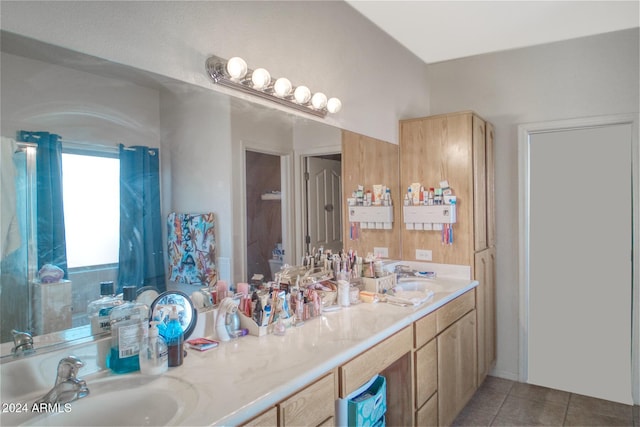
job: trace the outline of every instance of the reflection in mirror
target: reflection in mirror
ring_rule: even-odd
[[[182,291],[165,291],[155,299],[150,306],[151,320],[159,322],[158,329],[162,336],[164,330],[170,319],[171,312],[174,306],[176,307],[179,321],[183,330],[185,340],[189,338],[197,323],[197,311],[191,299]]]
[[[240,167],[237,162],[242,141],[255,141],[257,145],[279,143],[276,151],[286,154],[312,152],[318,147],[329,146],[329,152],[340,151],[339,130],[330,126],[207,89],[1,31],[1,136],[18,141],[18,130],[29,131],[34,141],[41,131],[60,136],[53,141],[62,145],[61,157],[81,156],[80,166],[88,164],[90,159],[112,166],[91,166],[91,172],[115,184],[96,190],[96,181],[73,192],[80,196],[80,206],[87,205],[98,208],[89,214],[73,208],[73,202],[64,200],[65,245],[67,261],[64,281],[58,286],[35,286],[38,278],[38,206],[36,161],[38,141],[11,146],[2,143],[2,172],[7,159],[14,165],[15,211],[5,215],[7,193],[2,186],[2,216],[0,303],[2,355],[10,354],[11,328],[34,333],[36,350],[62,341],[86,338],[90,333],[87,305],[100,297],[100,282],[112,281],[122,288],[122,265],[134,268],[155,265],[153,271],[137,270],[130,280],[139,287],[151,285],[159,289],[179,289],[189,295],[196,288],[192,285],[171,283],[161,277],[167,272],[166,255],[167,218],[170,212],[216,212],[216,232],[226,252],[223,257],[216,253],[220,276],[234,283],[242,278],[238,264],[246,254],[246,244],[233,244],[241,226],[228,202],[244,197],[244,190],[231,178]],[[124,232],[121,223],[119,173],[120,154],[132,147],[148,147],[139,151],[155,152],[159,158],[160,193],[160,232],[151,232],[145,237],[165,243],[149,257],[137,250],[132,237],[139,238],[139,228]],[[282,240],[294,260],[303,251],[304,233],[298,207],[293,208],[294,198],[301,198],[291,160],[287,172],[297,189],[285,209],[287,228]],[[17,221],[21,236],[18,248],[10,250],[4,239],[11,219]],[[80,171],[80,178],[68,179],[69,185],[90,183],[87,173]],[[285,142],[278,138],[284,126],[290,136]],[[88,241],[69,247],[76,237],[87,237]],[[51,329],[36,331],[37,323]],[[98,237],[103,230],[111,242]],[[135,216],[135,210],[127,210],[126,216]],[[67,170],[62,178],[72,176]]]

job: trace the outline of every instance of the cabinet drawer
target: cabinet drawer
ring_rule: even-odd
[[[333,372],[329,374],[280,403],[280,424],[283,426],[298,426],[302,425],[313,426],[319,426],[335,415],[334,378]]]
[[[422,427],[429,427],[438,425],[438,396],[436,392],[416,413],[416,425]]]
[[[411,351],[413,342],[412,331],[412,327],[407,327],[368,350],[358,356],[339,368],[340,376],[340,397],[343,398],[364,384],[374,376],[382,371],[396,361],[403,355]]]
[[[436,333],[436,312],[433,312],[414,322],[414,348],[418,349],[435,337]]]
[[[475,307],[475,289],[472,289],[444,305],[436,311],[436,319],[437,333],[440,333],[453,323]]]
[[[254,418],[242,426],[244,427],[277,426],[278,422],[277,408],[273,407],[260,415]]]

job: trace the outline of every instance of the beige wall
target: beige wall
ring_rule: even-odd
[[[2,0],[2,29],[78,51],[209,88],[213,86],[204,70],[205,59],[212,54],[227,58],[237,55],[245,58],[251,68],[265,67],[275,76],[286,76],[295,84],[305,84],[315,91],[322,91],[343,101],[343,111],[324,121],[336,126],[391,142],[397,142],[398,119],[428,114],[428,89],[425,64],[345,3],[340,1],[88,1],[12,1]]]
[[[639,32],[635,29],[539,46],[445,62],[428,66],[431,89],[430,108],[433,114],[470,109],[476,111],[495,125],[497,254],[497,295],[498,351],[496,371],[498,375],[516,379],[518,374],[519,311],[518,226],[518,124],[622,113],[637,113],[640,104],[639,89]]]

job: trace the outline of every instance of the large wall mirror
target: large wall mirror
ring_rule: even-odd
[[[296,263],[307,248],[306,190],[303,178],[309,158],[339,159],[342,148],[342,130],[261,104],[117,64],[4,32],[1,36],[2,163],[12,164],[14,191],[7,191],[3,175],[0,298],[2,356],[10,353],[13,328],[45,336],[54,332],[55,340],[73,340],[90,336],[87,305],[100,296],[100,281],[114,281],[121,288],[124,267],[139,271],[126,279],[141,287],[151,284],[161,290],[175,288],[189,294],[201,286],[170,281],[170,213],[214,213],[215,243],[201,257],[209,257],[217,275],[234,283],[250,279],[255,254],[249,255],[247,226],[248,204],[246,185],[247,169],[261,168],[253,162],[261,156],[246,157],[253,151],[278,157],[283,177],[280,188],[260,189],[260,196],[279,189],[279,199],[264,202],[280,204],[282,230],[258,261],[268,278],[269,260],[278,246],[284,250],[283,262]],[[37,155],[39,134],[20,142],[18,131],[45,132],[61,142],[66,191],[93,210],[77,212],[72,201],[64,201],[67,256],[65,284],[58,287],[34,286],[38,275],[38,223],[46,216],[38,214],[38,175]],[[122,151],[157,158],[157,185],[160,227],[145,237],[160,243],[160,254],[137,253],[133,241],[140,238],[141,229],[124,224],[121,196]],[[13,220],[18,228],[17,239],[9,242],[8,229]],[[109,183],[99,190],[97,179]],[[17,142],[5,151],[8,140]],[[122,246],[131,251],[123,256]]]

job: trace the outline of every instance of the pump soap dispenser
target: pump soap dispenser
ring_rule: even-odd
[[[173,304],[169,322],[166,327],[164,336],[168,347],[168,366],[173,367],[182,365],[183,361],[183,351],[184,333],[181,325],[178,319],[179,318],[176,306]]]
[[[166,343],[159,333],[157,326],[159,322],[152,320],[149,330],[147,339],[143,340],[139,355],[141,373],[147,375],[159,375],[167,371],[168,367],[168,348]]]

